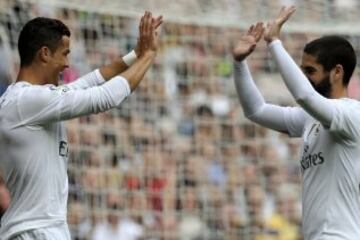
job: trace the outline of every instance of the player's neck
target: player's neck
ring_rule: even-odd
[[[21,67],[17,77],[16,82],[23,81],[36,85],[41,85],[46,84],[46,78],[43,73],[44,70],[33,66],[28,66],[30,67]]]
[[[330,98],[332,99],[347,98],[348,96],[347,88],[346,87],[343,87],[334,89],[333,90],[331,94],[331,97]]]

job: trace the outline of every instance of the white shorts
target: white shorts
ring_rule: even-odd
[[[42,228],[29,230],[10,238],[10,240],[71,240],[71,239],[69,231],[67,224],[63,224],[57,226]]]

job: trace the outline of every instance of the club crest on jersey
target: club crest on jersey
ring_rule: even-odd
[[[320,132],[320,127],[321,127],[320,123],[314,123],[310,129],[310,130],[307,136],[309,137],[309,136],[313,134],[313,136],[318,136]]]

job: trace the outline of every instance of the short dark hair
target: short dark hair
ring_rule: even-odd
[[[53,52],[57,49],[59,43],[64,35],[70,37],[70,31],[66,25],[60,21],[60,20],[42,17],[38,17],[31,20],[25,24],[20,33],[18,41],[18,48],[20,57],[21,67],[27,66],[31,64],[37,52],[41,47],[46,46]]]
[[[335,67],[338,64],[342,65],[344,70],[343,85],[347,86],[354,71],[356,64],[356,55],[353,47],[347,40],[342,37],[338,36],[325,36],[309,42],[305,47],[304,52],[316,57],[318,63],[320,63],[324,68],[324,70],[329,71]]]

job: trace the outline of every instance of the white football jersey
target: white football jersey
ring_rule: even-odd
[[[303,150],[301,158],[301,169],[303,181],[303,192],[302,196],[303,200],[303,218],[302,227],[305,240],[355,240],[360,239],[360,102],[350,99],[337,99],[332,101],[331,107],[335,108],[333,120],[329,129],[324,128],[319,122],[306,113],[300,108],[293,108],[292,113],[288,112],[287,124],[291,136],[302,136],[303,140]]]
[[[288,89],[301,107],[282,107],[266,103],[255,84],[245,62],[234,62],[234,73],[235,84],[239,99],[245,114],[249,119],[264,126],[280,132],[289,133],[290,136],[303,138],[303,150],[301,161],[303,188],[302,196],[303,212],[303,221],[302,226],[305,240],[360,240],[360,103],[352,99],[328,99],[322,96],[311,86],[310,82],[283,47],[279,40],[274,40],[269,45],[269,49],[278,67]]]
[[[99,71],[95,70],[73,83],[58,87],[51,85],[32,85],[27,82],[18,82],[10,86],[0,99],[0,169],[11,195],[11,203],[1,220],[0,239],[5,240],[23,231],[45,227],[55,226],[66,222],[68,186],[67,170],[68,146],[65,129],[61,121],[92,113],[102,112],[118,105],[130,94],[130,89],[126,80],[121,77],[117,77],[105,83]]]

